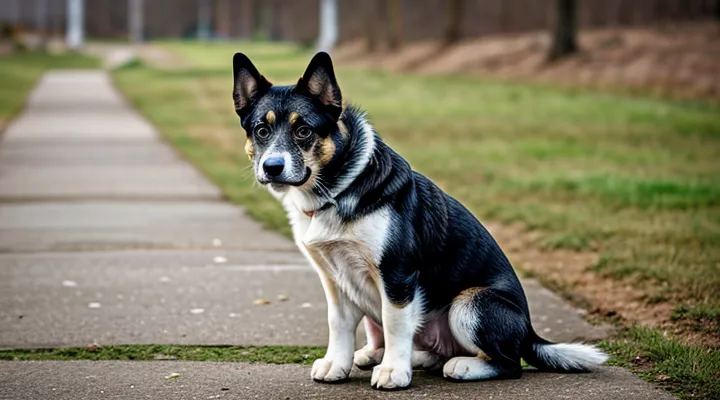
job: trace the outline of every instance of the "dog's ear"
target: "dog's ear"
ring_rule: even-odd
[[[248,115],[258,97],[262,96],[271,87],[271,83],[264,78],[246,55],[242,53],[236,53],[233,58],[233,66],[234,80],[233,97],[237,114],[242,118]]]
[[[338,119],[342,110],[342,98],[340,89],[335,76],[331,58],[327,52],[318,52],[312,59],[306,70],[296,86],[297,90],[316,98],[324,105],[326,106],[335,119]]]

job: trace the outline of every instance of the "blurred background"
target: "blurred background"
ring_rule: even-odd
[[[18,113],[39,75],[51,68],[107,66],[118,90],[160,131],[165,139],[224,191],[225,197],[243,206],[266,227],[290,236],[282,207],[255,187],[244,152],[245,134],[238,126],[231,99],[231,57],[237,50],[247,53],[262,73],[276,84],[293,84],[316,49],[331,51],[345,100],[363,106],[380,135],[417,169],[467,205],[491,229],[522,275],[535,278],[586,311],[590,319],[615,323],[622,333],[603,344],[628,367],[688,398],[718,398],[720,385],[720,195],[720,0],[185,0],[0,0],[0,127]]]
[[[365,1],[325,0],[91,0],[0,0],[0,17],[6,33],[11,31],[41,45],[47,40],[67,37],[72,47],[82,34],[92,40],[141,42],[149,40],[183,39],[228,40],[235,39],[277,41],[327,48],[339,46],[341,56],[358,56],[356,63],[402,71],[453,72],[481,71],[509,77],[546,77],[585,84],[618,85],[684,95],[718,97],[720,92],[717,79],[720,74],[716,62],[718,35],[716,22],[720,17],[720,3],[715,0],[593,0],[571,1],[541,0],[371,0]],[[582,56],[560,65],[549,66],[546,62],[574,52],[583,48]],[[75,13],[83,28],[73,29],[73,5],[84,5]]]

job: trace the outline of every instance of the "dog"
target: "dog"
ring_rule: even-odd
[[[519,280],[506,256],[488,231],[463,205],[447,194],[426,177],[412,170],[410,164],[383,142],[360,109],[351,105],[344,106],[330,55],[320,51],[312,59],[296,86],[273,86],[243,53],[235,53],[233,60],[235,110],[247,135],[246,149],[257,181],[282,203],[287,212],[295,242],[319,275],[328,305],[329,340],[326,355],[312,364],[311,379],[321,382],[337,382],[347,379],[353,364],[362,369],[372,368],[371,386],[378,389],[400,389],[410,386],[414,367],[441,372],[445,378],[461,381],[518,378],[522,375],[521,359],[543,371],[580,372],[605,362],[608,357],[594,346],[574,343],[553,344],[537,335],[531,324],[527,301]],[[355,331],[363,319],[368,344],[355,352]]]

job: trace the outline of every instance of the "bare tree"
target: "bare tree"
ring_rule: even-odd
[[[211,35],[212,15],[212,4],[210,0],[200,0],[198,4],[197,29],[197,35],[198,39],[202,40],[206,40],[210,39]]]
[[[403,38],[403,22],[402,5],[400,0],[387,0],[388,14],[388,22],[389,28],[388,47],[392,50],[397,50],[402,46]]]
[[[382,8],[382,0],[370,0],[365,3],[363,8],[364,16],[364,21],[363,21],[366,39],[366,48],[367,52],[372,53],[378,49],[380,38],[380,31],[379,26],[382,22],[380,12],[379,12]]]
[[[223,38],[227,38],[231,36],[230,30],[231,30],[232,19],[231,11],[230,0],[215,0],[215,9],[216,31],[217,35]]]
[[[577,34],[577,0],[555,0],[554,11],[555,17],[553,23],[554,25],[552,33],[552,43],[550,51],[548,55],[548,61],[554,61],[574,53],[578,51],[576,38]]]
[[[445,25],[443,41],[447,45],[457,42],[461,37],[461,18],[463,7],[463,0],[446,0],[445,3],[446,8],[445,11]]]

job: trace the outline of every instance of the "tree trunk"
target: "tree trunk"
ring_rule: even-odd
[[[548,61],[554,61],[574,53],[578,51],[576,39],[577,33],[577,4],[576,0],[555,0],[555,9],[554,28],[552,34],[552,43],[550,51],[548,55]]]
[[[445,2],[446,8],[444,37],[443,39],[445,45],[450,45],[461,39],[461,19],[463,0],[446,0]]]
[[[387,0],[388,12],[389,34],[388,45],[391,50],[397,50],[402,46],[403,38],[403,24],[402,5],[400,0]]]
[[[377,51],[379,43],[379,31],[378,26],[382,23],[381,16],[378,11],[382,8],[382,4],[381,0],[371,0],[366,2],[363,10],[364,12],[364,25],[366,41],[366,52],[371,53]]]
[[[222,38],[229,38],[231,35],[231,25],[232,23],[231,16],[230,0],[215,0],[215,5],[216,34]]]
[[[197,24],[197,35],[198,39],[203,40],[207,40],[211,38],[212,32],[211,33],[212,25],[212,5],[210,0],[200,0],[198,5]]]

